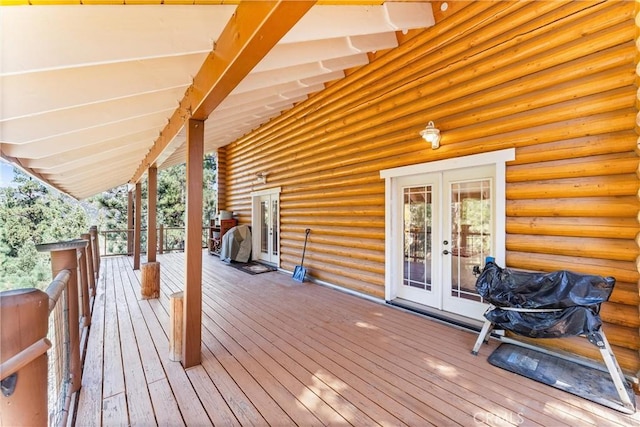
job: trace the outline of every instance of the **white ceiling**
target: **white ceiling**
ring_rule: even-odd
[[[171,116],[236,9],[234,4],[212,5],[100,5],[0,6],[0,154],[6,159],[74,197],[84,198],[130,181]],[[367,53],[395,47],[397,43],[396,32],[432,26],[434,22],[430,2],[393,2],[380,5],[316,5],[298,22],[210,115],[205,126],[205,151],[210,152],[233,141],[324,88],[324,83],[344,77],[344,70],[368,63]],[[163,168],[185,162],[183,129],[158,159],[156,165]]]

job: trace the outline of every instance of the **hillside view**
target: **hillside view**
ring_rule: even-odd
[[[120,186],[85,200],[78,201],[50,187],[14,168],[11,180],[7,179],[6,164],[3,164],[3,178],[0,189],[0,291],[28,287],[44,288],[52,280],[49,253],[38,253],[35,245],[69,240],[79,238],[82,233],[86,233],[91,225],[97,225],[99,231],[108,230],[125,230],[127,226],[127,186]],[[185,207],[185,176],[186,168],[184,164],[158,172],[157,223],[169,227],[183,227]],[[204,156],[204,192],[203,225],[216,215],[216,165],[214,156]],[[146,183],[142,184],[142,228],[146,223]]]

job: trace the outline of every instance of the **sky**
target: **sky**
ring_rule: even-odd
[[[0,159],[0,187],[6,187],[10,185],[13,178],[13,167],[8,163]]]

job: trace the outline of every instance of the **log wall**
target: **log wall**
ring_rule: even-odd
[[[314,278],[381,297],[384,293],[384,183],[379,176],[379,170],[514,147],[517,159],[507,165],[507,263],[509,267],[545,271],[564,269],[616,277],[617,285],[610,302],[603,306],[602,316],[621,365],[635,372],[639,371],[638,220],[638,157],[636,151],[637,77],[635,71],[638,56],[634,2],[457,2],[444,13],[433,3],[438,24],[406,40],[396,49],[371,55],[372,61],[250,134],[225,147],[219,174],[225,176],[222,206],[239,214],[241,223],[251,223],[251,191],[281,186],[281,267],[290,271],[299,264],[306,227],[312,229],[304,263]],[[431,119],[442,132],[441,148],[432,151],[418,134]],[[268,171],[268,183],[256,184],[255,173]],[[591,351],[572,344],[570,348],[585,355]]]

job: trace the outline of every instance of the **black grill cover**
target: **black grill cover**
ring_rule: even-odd
[[[552,338],[565,336],[587,334],[597,331],[602,324],[598,314],[601,303],[609,299],[615,283],[615,278],[580,274],[564,270],[546,273],[521,272],[499,267],[493,262],[488,262],[476,282],[476,288],[479,294],[497,308],[484,313],[487,319],[500,327],[522,335],[537,338]],[[501,307],[529,309],[562,309],[558,311],[532,313],[501,309]]]

